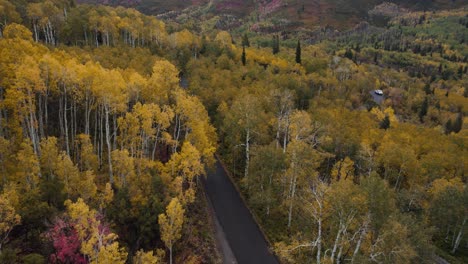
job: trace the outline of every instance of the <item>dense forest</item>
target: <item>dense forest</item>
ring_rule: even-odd
[[[277,256],[285,263],[433,263],[435,255],[453,263],[466,263],[468,256],[467,130],[468,92],[468,8],[429,12],[377,13],[385,18],[384,28],[364,22],[340,33],[323,27],[319,33],[254,32],[241,26],[231,32],[220,30],[212,20],[163,21],[128,8],[79,4],[66,0],[27,1],[21,0],[0,0],[0,263],[220,263],[200,178],[213,167],[215,151],[226,164]]]

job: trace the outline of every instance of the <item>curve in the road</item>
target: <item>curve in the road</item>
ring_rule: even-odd
[[[239,264],[279,264],[278,260],[269,250],[268,244],[257,225],[226,172],[223,168],[219,161],[217,161],[215,170],[209,173],[205,183],[206,193],[212,204],[216,215],[222,227],[231,248]]]

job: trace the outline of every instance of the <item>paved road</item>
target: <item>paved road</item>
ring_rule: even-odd
[[[276,257],[269,251],[267,243],[262,234],[229,178],[219,162],[217,162],[215,171],[209,173],[205,183],[206,192],[213,206],[216,215],[232,250],[239,264],[278,264]]]

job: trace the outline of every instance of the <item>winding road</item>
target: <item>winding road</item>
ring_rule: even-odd
[[[277,264],[279,263],[275,256],[270,252],[268,245],[260,230],[230,179],[226,172],[218,160],[213,172],[209,172],[204,184],[207,196],[214,210],[215,216],[222,229],[222,236],[226,238],[228,245],[234,256],[238,264]],[[225,255],[223,261],[230,264],[235,260],[228,260]],[[222,243],[221,248],[226,247]],[[223,248],[224,255],[227,252]]]

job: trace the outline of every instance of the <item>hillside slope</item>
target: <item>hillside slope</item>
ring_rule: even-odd
[[[146,14],[160,14],[172,11],[180,11],[193,6],[213,5],[208,10],[212,15],[223,14],[229,14],[240,18],[251,17],[253,20],[262,21],[266,19],[272,19],[277,20],[286,19],[297,25],[308,27],[319,25],[324,26],[328,25],[339,28],[346,28],[366,18],[369,11],[375,6],[387,1],[381,0],[211,0],[193,0],[189,1],[183,0],[174,0],[170,1],[156,0],[78,0],[79,3],[95,3],[109,5],[120,5],[133,7]],[[411,10],[435,10],[456,8],[467,4],[467,1],[461,0],[409,0],[405,1],[401,0],[390,0],[386,2],[391,2],[402,6]]]

